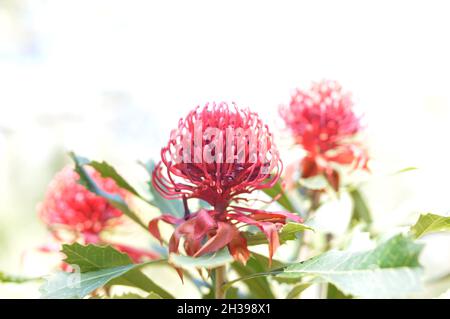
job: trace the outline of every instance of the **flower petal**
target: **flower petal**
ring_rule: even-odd
[[[236,261],[238,261],[245,265],[250,257],[250,253],[247,246],[247,242],[245,238],[239,232],[235,227],[235,232],[234,236],[232,240],[228,245],[228,248],[230,253]]]
[[[263,222],[252,219],[251,217],[240,213],[234,214],[228,214],[228,217],[238,221],[246,224],[255,226],[259,228],[266,236],[268,241],[269,249],[269,267],[272,261],[272,257],[275,252],[280,245],[278,233],[278,229],[276,224],[271,222]]]
[[[215,252],[219,250],[224,247],[232,241],[235,233],[235,226],[229,223],[225,222],[217,222],[217,229],[216,234],[209,239],[196,253],[194,256],[197,257],[208,253]]]
[[[200,239],[207,235],[210,231],[215,229],[217,226],[216,222],[210,214],[214,215],[214,211],[209,212],[205,209],[201,209],[197,214],[193,215],[190,219],[183,223],[178,227],[178,231],[183,235],[192,239]]]
[[[158,226],[158,224],[160,220],[172,225],[174,225],[178,224],[184,220],[175,217],[171,215],[163,215],[158,217],[151,220],[148,225],[149,231],[155,238],[159,240],[162,245],[162,240],[160,232]]]

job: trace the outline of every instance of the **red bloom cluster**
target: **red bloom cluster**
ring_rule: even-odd
[[[154,173],[153,184],[163,196],[169,199],[186,197],[191,198],[198,198],[206,201],[219,210],[223,210],[231,200],[236,198],[239,194],[250,193],[256,189],[271,188],[277,181],[282,169],[282,164],[278,152],[274,146],[272,135],[256,114],[248,110],[239,110],[235,104],[232,109],[225,103],[211,106],[207,105],[201,109],[198,107],[189,113],[185,119],[181,119],[177,129],[173,130],[168,145],[162,149],[161,154],[162,160],[157,166]],[[208,161],[206,157],[208,150],[215,157]],[[210,128],[212,133],[206,133]]]
[[[245,195],[259,189],[270,188],[277,182],[282,170],[282,163],[268,127],[263,124],[256,113],[238,108],[234,104],[231,108],[225,103],[197,107],[184,118],[179,121],[178,128],[173,131],[168,145],[161,150],[162,160],[154,170],[152,182],[156,189],[167,199],[183,198],[185,204],[186,216],[180,219],[169,215],[164,215],[151,221],[148,229],[157,239],[162,240],[157,225],[160,220],[177,226],[170,240],[169,247],[170,252],[178,253],[180,239],[184,237],[184,249],[187,254],[195,257],[216,251],[226,246],[236,260],[246,263],[249,257],[246,240],[239,230],[239,226],[252,225],[258,227],[268,238],[270,259],[279,245],[278,229],[286,223],[287,218],[300,222],[299,216],[286,212],[268,212],[231,205],[232,201],[246,201]],[[196,198],[204,200],[213,206],[212,210],[203,209],[191,215],[186,205],[189,198]],[[208,153],[212,158],[208,159]]]
[[[366,151],[358,142],[353,139],[361,130],[360,119],[352,110],[353,105],[350,94],[343,92],[341,87],[337,82],[324,80],[313,84],[309,91],[298,90],[292,95],[290,105],[280,107],[280,114],[291,131],[296,141],[307,153],[301,164],[302,176],[306,178],[323,174],[333,187],[337,190],[339,186],[339,176],[332,163],[343,165],[352,165],[353,169],[361,168],[367,169],[368,156]]]
[[[38,210],[40,217],[49,228],[57,241],[62,242],[67,242],[78,241],[84,244],[107,244],[100,236],[102,232],[111,228],[121,223],[122,212],[113,206],[105,199],[95,194],[87,189],[82,185],[78,183],[79,176],[71,167],[66,167],[57,174],[51,182],[48,189],[43,202],[39,205]],[[127,196],[126,192],[117,186],[113,179],[107,178],[102,178],[99,173],[88,167],[88,171],[90,175],[100,188],[106,192],[123,196]],[[137,250],[137,249],[121,245],[113,245],[123,252],[128,253],[133,260],[139,261],[145,257],[153,259],[158,256],[151,252]],[[69,239],[64,238],[64,232],[71,235]]]

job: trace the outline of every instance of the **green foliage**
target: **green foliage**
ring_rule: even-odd
[[[307,283],[306,279],[315,281],[319,280],[333,284],[345,295],[351,295],[364,298],[388,298],[401,297],[422,290],[422,269],[418,261],[418,257],[422,249],[422,245],[414,243],[411,238],[401,235],[397,235],[374,249],[360,252],[344,251],[330,251],[302,262],[278,269],[247,275],[231,281],[224,286],[225,291],[237,282],[249,280],[260,277],[274,275],[279,278],[303,280],[302,284]],[[302,288],[298,288],[291,293],[295,295],[296,290]]]
[[[69,154],[73,160],[75,164],[75,171],[79,174],[80,178],[79,183],[85,186],[91,191],[96,194],[108,200],[109,203],[123,212],[127,216],[144,228],[147,229],[146,225],[144,225],[137,215],[131,210],[122,197],[118,194],[111,194],[103,191],[89,175],[83,166],[93,164],[90,160],[76,155],[76,154],[72,152]],[[124,182],[124,179],[120,177],[115,170],[110,166],[104,162],[102,163],[95,162],[94,166],[99,169],[107,176],[116,178],[118,182],[127,187],[131,189],[131,186],[126,186],[128,183]]]
[[[47,299],[67,299],[82,298],[93,292],[95,290],[104,286],[113,279],[121,276],[125,274],[133,268],[137,266],[131,264],[130,265],[122,266],[84,273],[78,273],[58,272],[49,277],[44,285],[40,287],[41,297]]]
[[[397,171],[392,174],[393,175],[397,175],[408,172],[413,171],[419,169],[416,167],[412,167],[412,166],[410,167],[406,167]]]
[[[411,233],[415,238],[419,238],[426,235],[426,234],[445,231],[450,231],[450,216],[448,217],[427,213],[429,214],[422,214],[419,218],[417,222],[411,228]]]
[[[156,207],[164,214],[171,214],[180,217],[184,216],[184,208],[182,202],[179,200],[168,200],[162,197],[158,191],[154,187],[151,181],[153,171],[155,167],[155,162],[150,160],[146,163],[140,163],[146,170],[149,175],[148,189],[152,197],[150,204]]]
[[[118,173],[115,169],[115,168],[110,165],[106,162],[105,161],[101,162],[94,161],[90,161],[89,164],[92,167],[98,172],[99,172],[102,177],[106,178],[110,178],[114,180],[118,186],[128,191],[136,196],[141,197],[137,191],[120,175]]]
[[[337,287],[331,284],[327,284],[327,299],[351,299],[351,296],[347,295],[346,295],[340,291]]]
[[[280,242],[281,244],[291,240],[297,240],[297,234],[306,230],[314,230],[308,226],[299,223],[289,222],[280,230],[279,235]],[[264,234],[260,232],[256,233],[251,233],[247,232],[244,234],[247,240],[247,244],[250,246],[253,245],[268,244],[267,238]]]
[[[410,231],[411,236],[398,235],[380,244],[375,249],[364,251],[327,251],[303,262],[287,264],[274,260],[270,267],[268,257],[253,253],[245,266],[235,261],[226,247],[215,253],[196,258],[179,254],[170,254],[168,261],[153,261],[134,265],[129,256],[109,246],[83,245],[77,244],[63,245],[62,252],[66,255],[65,262],[73,266],[76,271],[72,273],[58,272],[49,278],[40,289],[44,298],[84,298],[99,289],[119,285],[138,288],[145,292],[141,294],[128,293],[123,295],[109,297],[117,299],[149,299],[174,298],[171,294],[157,284],[142,271],[143,267],[162,262],[181,268],[205,268],[210,270],[229,264],[228,270],[240,276],[222,286],[226,298],[237,298],[241,297],[263,299],[276,298],[272,285],[274,280],[284,285],[292,285],[286,299],[298,298],[303,291],[315,283],[321,284],[328,299],[339,299],[355,297],[370,298],[391,298],[407,296],[422,289],[422,269],[417,259],[423,247],[412,240],[434,232],[446,231],[450,230],[450,217],[424,213]],[[118,186],[158,208],[161,212],[180,216],[184,216],[184,206],[180,200],[165,200],[150,182],[155,165],[153,161],[143,164],[150,177],[148,189],[152,199],[143,198],[109,163],[89,160],[71,153],[70,155],[75,163],[75,169],[80,176],[79,182],[96,194],[103,197],[142,227],[147,228],[119,194],[111,194],[103,191],[89,175],[85,168],[86,165],[91,166],[103,177],[112,178]],[[352,220],[357,223],[361,222],[369,226],[372,222],[370,210],[363,196],[357,188],[348,190],[354,205]],[[283,226],[279,232],[280,244],[297,239],[299,233],[312,229],[306,225],[290,222]],[[295,208],[279,182],[272,189],[264,190],[266,194],[273,198],[285,209],[295,213]],[[267,238],[262,232],[243,232],[249,246],[268,244]],[[300,185],[309,189],[324,189],[323,178],[301,179]],[[28,279],[17,278],[0,273],[0,282],[24,282]],[[232,285],[241,281],[247,288],[246,293],[241,292]],[[214,297],[214,284],[209,293],[203,295],[204,299]],[[195,283],[199,280],[188,275]],[[401,171],[409,171],[416,168],[409,168]],[[212,287],[208,282],[203,287]],[[307,249],[315,249],[310,244]]]
[[[372,223],[372,219],[370,211],[368,205],[367,205],[365,200],[361,193],[358,189],[354,189],[349,192],[349,193],[353,201],[353,211],[352,220],[357,221],[362,221],[369,225]]]
[[[18,284],[25,283],[27,282],[40,280],[42,278],[31,278],[13,275],[7,274],[3,272],[0,271],[0,283],[14,283]]]
[[[292,288],[292,289],[288,294],[286,297],[286,299],[295,299],[299,297],[302,292],[306,289],[312,285],[309,283],[300,283]]]
[[[289,266],[277,276],[295,277],[312,276],[333,284],[345,294],[369,298],[384,298],[399,297],[422,290],[421,279],[422,270],[417,259],[422,246],[413,242],[410,238],[399,235],[383,243],[373,250],[358,252],[330,251],[306,261]]]
[[[163,299],[162,297],[155,293],[151,292],[146,296],[142,296],[137,294],[129,293],[121,295],[116,295],[111,298],[114,299]]]
[[[268,271],[267,267],[268,263],[268,260],[264,260],[264,256],[253,254],[252,255],[245,266],[238,262],[233,262],[231,266],[236,272],[240,277],[250,276],[255,273],[259,273]],[[267,277],[257,277],[252,279],[246,280],[244,283],[248,288],[250,292],[250,298],[263,299],[271,299],[275,298],[270,285]]]
[[[173,296],[155,283],[149,278],[141,272],[140,268],[146,265],[160,262],[162,261],[153,261],[141,264],[132,264],[131,260],[127,255],[120,252],[109,246],[102,247],[93,245],[83,246],[77,243],[69,245],[64,245],[62,252],[67,256],[65,260],[68,264],[75,265],[78,272],[69,273],[63,272],[57,273],[48,279],[46,284],[41,287],[41,292],[44,298],[82,298],[93,291],[106,285],[122,285],[139,288],[147,292],[153,292],[164,298],[173,298]]]
[[[63,260],[68,264],[73,265],[77,265],[82,273],[94,271],[107,268],[110,268],[127,265],[132,263],[130,257],[126,254],[118,251],[110,246],[96,246],[91,244],[84,246],[78,243],[68,244],[63,245],[62,251],[67,257]]]
[[[233,261],[233,257],[229,253],[227,248],[225,248],[213,254],[209,254],[202,256],[198,257],[194,257],[186,256],[178,254],[170,254],[169,259],[170,263],[177,267],[186,268],[193,267],[198,268],[202,267],[212,269],[229,263]]]
[[[272,198],[276,198],[278,196],[277,202],[284,208],[288,211],[290,212],[294,212],[296,211],[293,205],[286,194],[283,190],[281,184],[279,180],[272,188],[263,190],[266,194]]]

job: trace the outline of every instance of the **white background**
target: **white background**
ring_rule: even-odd
[[[278,105],[289,101],[290,92],[296,87],[308,87],[311,81],[325,78],[336,79],[353,94],[357,110],[365,114],[366,138],[372,154],[373,179],[364,187],[379,229],[388,230],[414,221],[419,212],[430,211],[443,214],[449,211],[450,150],[448,140],[450,129],[450,83],[449,8],[446,1],[136,1],[0,1],[0,230],[6,243],[6,252],[19,251],[36,241],[27,234],[31,232],[43,238],[44,230],[36,219],[34,207],[42,196],[49,179],[58,167],[53,158],[71,148],[86,156],[108,159],[134,175],[134,160],[156,157],[170,130],[192,107],[210,101],[233,101],[258,111],[282,140],[277,112]],[[438,268],[447,267],[450,257],[442,252],[429,253]],[[420,169],[395,177],[387,177],[391,172],[410,166]],[[16,258],[0,261],[4,267],[14,267],[20,260]],[[14,235],[14,245],[6,239]]]

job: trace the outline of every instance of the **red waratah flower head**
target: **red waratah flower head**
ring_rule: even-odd
[[[66,167],[56,175],[50,184],[43,202],[38,206],[39,214],[44,223],[52,229],[63,229],[72,233],[77,237],[82,237],[86,243],[94,243],[98,242],[99,233],[118,222],[118,218],[122,216],[122,212],[113,206],[105,199],[93,193],[82,185],[78,183],[79,175],[71,167]],[[89,173],[100,188],[109,193],[125,195],[124,191],[118,187],[112,179],[108,178],[102,178],[99,173],[92,169],[89,169]]]
[[[238,202],[246,200],[245,195],[259,189],[270,188],[277,182],[282,170],[282,163],[268,127],[262,123],[257,114],[247,109],[239,109],[235,104],[231,108],[226,102],[198,107],[189,113],[186,118],[180,120],[177,128],[172,133],[168,145],[162,149],[161,155],[162,159],[153,172],[152,184],[167,199],[183,198],[186,209],[186,216],[180,219],[169,215],[164,215],[151,221],[149,225],[150,232],[157,238],[161,239],[157,224],[161,220],[177,226],[169,244],[170,252],[178,253],[179,240],[183,236],[185,252],[189,255],[198,256],[216,251],[226,246],[235,259],[245,263],[249,257],[246,240],[237,228],[242,225],[251,225],[256,226],[265,233],[268,239],[271,258],[279,244],[278,231],[288,218],[301,222],[297,215],[284,212],[269,213],[262,211],[231,205],[232,201]],[[187,204],[188,198],[199,198],[211,204],[212,210],[203,209],[193,215],[188,211]]]
[[[361,130],[360,118],[352,111],[353,103],[350,94],[342,91],[342,87],[335,81],[325,80],[318,83],[314,83],[308,91],[297,89],[292,96],[289,106],[280,106],[280,114],[293,135],[295,140],[307,153],[301,164],[303,177],[307,178],[321,174],[324,174],[332,186],[337,190],[339,183],[339,176],[331,164],[352,165],[354,169],[359,168],[367,169],[368,156],[366,151],[354,138]]]
[[[38,213],[43,222],[48,226],[56,240],[60,242],[71,242],[76,241],[86,244],[109,244],[100,236],[103,231],[107,230],[121,223],[122,212],[113,206],[104,198],[93,193],[82,185],[78,183],[79,175],[70,167],[66,167],[56,175],[49,186],[43,202],[38,207]],[[86,168],[91,177],[102,190],[108,193],[117,194],[126,197],[129,193],[118,187],[114,180],[110,178],[104,178],[96,171],[86,166]],[[137,249],[125,245],[111,244],[116,248],[123,252],[127,253],[133,260],[137,262],[145,258],[153,259],[159,256],[155,253]],[[63,234],[70,234],[70,237],[65,238]],[[45,246],[40,249],[45,250],[47,246]]]
[[[179,121],[178,128],[172,131],[170,140],[167,146],[163,148],[161,154],[162,160],[154,171],[153,184],[167,199],[182,198],[198,198],[206,201],[218,210],[224,209],[232,199],[237,199],[238,195],[250,193],[254,190],[273,187],[281,172],[282,166],[278,152],[274,146],[272,135],[259,118],[257,114],[248,110],[240,110],[234,104],[231,108],[225,103],[194,109],[186,118]]]

